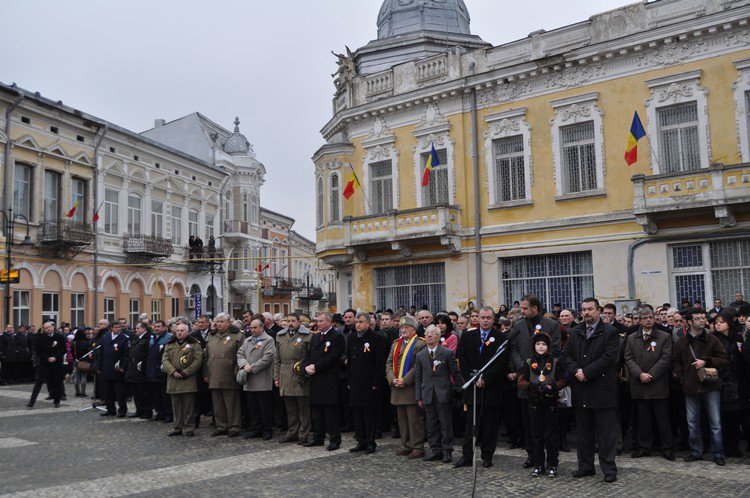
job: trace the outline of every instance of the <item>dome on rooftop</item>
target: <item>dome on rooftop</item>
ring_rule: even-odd
[[[427,31],[455,34],[470,35],[470,17],[466,6],[463,0],[384,0],[378,18],[378,39]]]
[[[247,155],[251,149],[251,145],[247,139],[239,130],[239,126],[240,122],[238,117],[236,117],[234,122],[235,126],[234,131],[226,140],[223,147],[225,152],[231,155]]]

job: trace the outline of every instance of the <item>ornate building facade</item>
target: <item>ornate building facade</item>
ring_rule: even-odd
[[[684,298],[709,302],[715,297],[731,301],[736,290],[750,293],[750,281],[742,276],[750,270],[749,235],[750,156],[748,114],[750,103],[750,2],[716,0],[666,0],[628,5],[558,29],[533,32],[526,38],[492,47],[469,33],[469,13],[462,1],[384,2],[378,20],[378,40],[339,58],[332,118],[321,130],[326,143],[313,156],[317,197],[317,255],[337,269],[338,304],[371,309],[407,306],[461,309],[471,300],[497,306],[533,291],[549,306],[556,302],[571,307],[590,294],[628,307],[636,300],[677,302]],[[634,111],[639,113],[648,135],[639,142],[637,163],[627,167],[623,155]],[[439,160],[424,188],[422,174],[433,145]],[[348,201],[341,194],[353,171],[361,186]]]

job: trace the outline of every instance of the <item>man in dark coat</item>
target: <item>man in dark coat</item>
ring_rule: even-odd
[[[477,406],[473,407],[473,388],[464,391],[464,403],[470,407],[466,419],[466,428],[464,436],[462,457],[455,463],[455,467],[471,466],[474,452],[473,441],[473,419],[471,410],[475,408],[481,437],[481,455],[484,467],[491,467],[497,440],[504,380],[507,374],[509,357],[507,352],[502,355],[487,369],[476,383],[477,391]],[[462,335],[458,345],[457,356],[460,370],[464,379],[469,380],[473,376],[473,372],[481,369],[494,357],[503,341],[501,332],[493,326],[495,318],[494,310],[489,307],[482,307],[479,312],[480,327],[476,329],[468,329]]]
[[[549,354],[553,357],[559,357],[561,348],[561,336],[560,325],[558,321],[544,317],[542,313],[542,306],[540,300],[535,295],[526,295],[520,299],[520,308],[524,317],[515,322],[511,335],[514,339],[509,344],[512,367],[507,379],[516,381],[524,363],[532,356],[530,344],[531,338],[537,331],[547,333],[552,339]],[[521,419],[524,431],[524,439],[527,458],[523,464],[523,468],[531,468],[533,464],[533,452],[528,391],[519,389],[518,393],[521,409]]]
[[[585,322],[571,330],[564,353],[565,371],[572,375],[572,403],[575,411],[579,437],[578,448],[578,469],[572,475],[576,478],[595,475],[594,462],[595,436],[597,440],[600,467],[605,476],[605,482],[615,482],[617,478],[617,469],[615,465],[617,433],[617,379],[620,338],[617,330],[600,319],[600,305],[596,298],[585,298],[580,306]]]
[[[101,346],[99,353],[96,358],[97,363],[96,368],[102,377],[104,390],[103,397],[105,401],[107,410],[102,416],[116,416],[123,419],[127,413],[127,388],[124,376],[127,366],[130,343],[129,339],[122,331],[121,323],[115,323],[112,327],[111,332],[103,335],[100,342]],[[118,405],[117,413],[115,409],[115,401]]]
[[[166,373],[162,371],[162,358],[164,349],[173,336],[169,333],[165,321],[158,320],[153,323],[153,331],[149,343],[149,353],[147,361],[147,376],[150,388],[152,392],[152,399],[156,414],[152,421],[162,421],[165,423],[171,423],[173,418],[171,399],[166,391],[168,379]]]
[[[153,408],[151,393],[147,380],[147,368],[149,349],[149,344],[151,335],[145,323],[138,323],[135,328],[135,337],[131,343],[128,353],[127,369],[125,373],[125,379],[132,395],[135,405],[135,411],[127,416],[133,418],[151,419]]]
[[[355,330],[348,339],[346,352],[348,372],[349,403],[353,416],[355,436],[358,444],[349,452],[356,452],[363,451],[368,454],[374,453],[376,447],[375,438],[375,432],[380,406],[380,390],[382,386],[386,358],[384,337],[370,329],[370,315],[364,312],[356,313]]]
[[[654,314],[650,309],[643,307],[640,312],[640,330],[627,337],[624,355],[624,361],[629,373],[630,395],[636,405],[637,421],[638,449],[632,454],[633,458],[649,456],[653,450],[653,424],[657,426],[663,456],[672,462],[675,458],[671,449],[672,434],[669,415],[669,385],[672,361],[672,335],[654,327]]]
[[[60,333],[55,332],[54,324],[50,321],[43,324],[43,331],[36,339],[34,343],[35,351],[38,361],[36,374],[37,378],[27,408],[33,408],[42,386],[45,382],[56,407],[59,407],[62,395],[64,372],[63,358],[66,352],[66,337]]]
[[[313,410],[314,428],[314,433],[312,437],[304,446],[323,446],[326,432],[329,436],[328,452],[339,449],[341,442],[340,388],[341,378],[341,357],[345,350],[345,341],[343,335],[334,329],[330,313],[322,312],[316,317],[319,333],[312,338],[309,351],[301,366],[310,378],[310,401]]]

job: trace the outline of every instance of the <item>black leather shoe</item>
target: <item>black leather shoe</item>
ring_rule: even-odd
[[[216,437],[226,435],[229,433],[227,431],[217,430],[216,430],[211,433],[211,437]]]
[[[298,440],[298,436],[294,435],[295,436],[291,436],[285,435],[279,439],[279,443],[284,443],[297,442]]]
[[[185,431],[185,436],[188,437],[193,437],[194,435],[194,431],[187,431],[186,433]]]
[[[532,468],[533,466],[533,462],[531,458],[529,457],[528,457],[523,464],[523,468],[525,469]]]
[[[662,453],[662,454],[665,459],[669,461],[675,461],[675,457],[673,453],[670,451],[666,451]]]
[[[172,430],[171,432],[166,435],[170,436],[178,436],[182,435],[182,431],[176,430]]]
[[[721,466],[725,466],[725,459],[721,457],[715,457],[713,460],[716,465]]]
[[[373,444],[371,444],[367,446],[365,450],[365,454],[371,454],[375,453],[376,449],[376,446]]]
[[[472,465],[472,461],[470,457],[462,456],[458,461],[454,463],[454,468],[458,468],[463,467],[470,466]]]
[[[119,418],[124,418],[126,417],[126,413],[120,412],[121,413],[117,413],[116,417]]]
[[[423,460],[428,462],[442,460],[442,454],[440,453],[428,453],[423,459]]]
[[[273,436],[272,433],[273,432],[267,432],[262,435],[262,438],[264,441],[271,440]]]
[[[607,483],[613,483],[617,481],[617,476],[615,475],[608,475],[604,477],[604,482]]]
[[[239,431],[231,430],[227,433],[227,437],[232,438],[237,437],[241,434],[240,433]]]
[[[442,461],[443,463],[447,463],[448,464],[452,463],[452,454],[448,452],[444,452],[443,454]]]
[[[309,447],[324,446],[324,442],[322,441],[317,441],[311,440],[301,445],[304,447]]]
[[[488,468],[493,466],[493,464],[491,460],[483,460],[482,465],[484,468]]]
[[[697,456],[691,453],[683,458],[684,461],[687,462],[691,462],[703,460],[702,456]]]
[[[60,407],[60,403],[59,402],[55,402],[54,405],[55,408],[59,408]]]
[[[596,471],[592,470],[586,471],[582,470],[576,470],[570,475],[574,478],[581,478],[589,476],[594,476]]]
[[[633,453],[631,454],[631,458],[637,459],[638,458],[648,457],[651,456],[651,452],[642,449],[638,449]]]
[[[244,437],[244,439],[251,439],[260,438],[262,437],[262,433],[258,432],[249,432],[251,433],[247,433]]]
[[[349,450],[350,453],[354,453],[364,451],[367,449],[367,445],[362,443],[359,443],[354,447],[350,449]]]
[[[327,451],[334,451],[339,449],[340,447],[340,443],[330,443],[326,448]]]

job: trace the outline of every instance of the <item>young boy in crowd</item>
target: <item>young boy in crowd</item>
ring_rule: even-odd
[[[545,332],[538,332],[531,337],[531,357],[524,364],[518,382],[518,388],[527,390],[529,399],[533,453],[532,457],[534,469],[531,475],[536,478],[545,475],[545,448],[546,456],[547,477],[556,478],[559,452],[558,420],[557,407],[558,391],[565,386],[562,368],[557,359],[548,353],[553,339]]]

